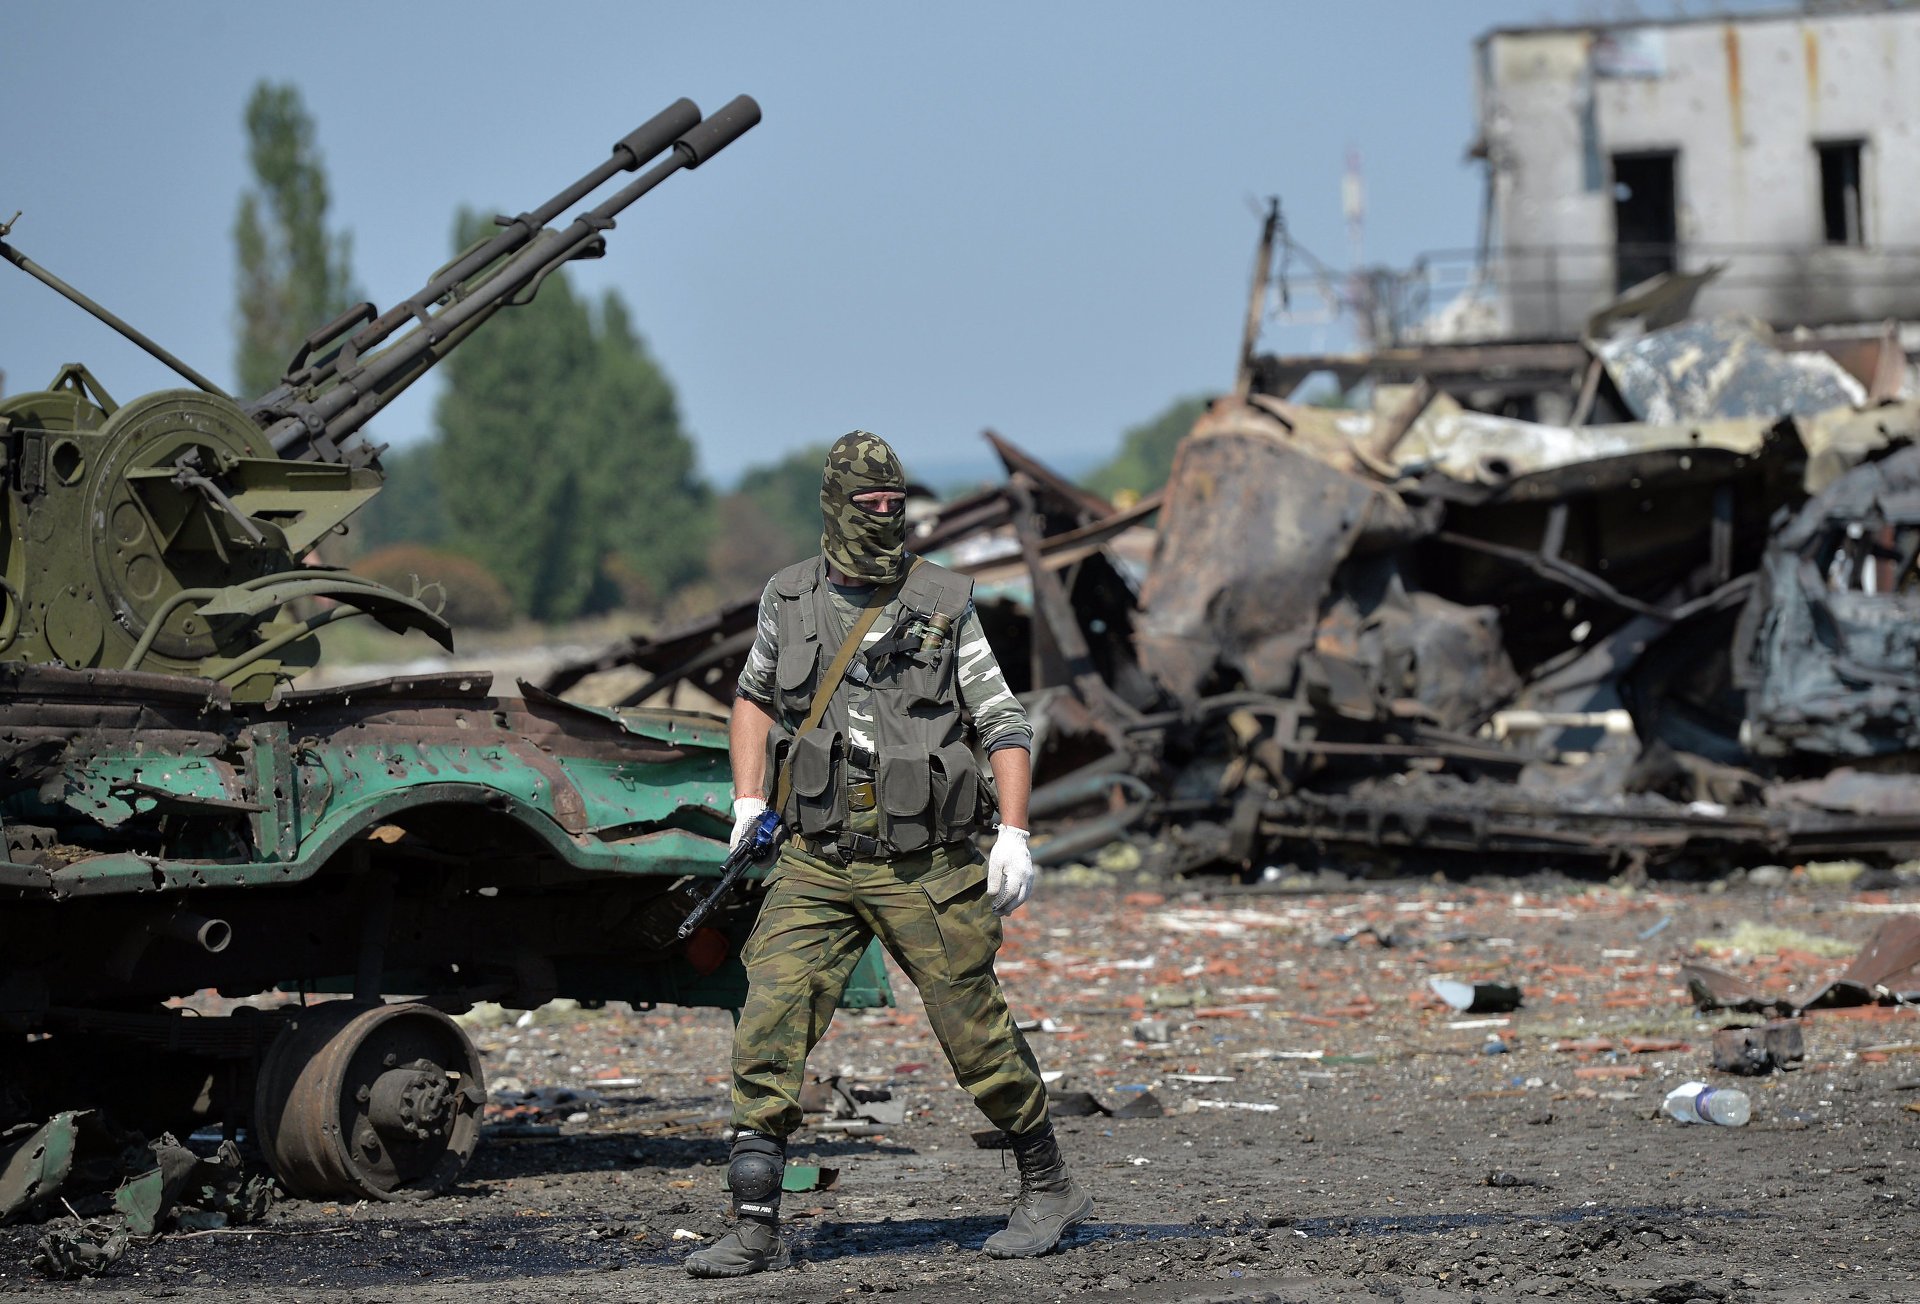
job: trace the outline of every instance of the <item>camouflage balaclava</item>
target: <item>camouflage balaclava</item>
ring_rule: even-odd
[[[824,524],[822,553],[833,566],[850,578],[872,584],[890,584],[902,577],[905,566],[905,515],[899,510],[884,516],[868,512],[854,503],[854,495],[875,490],[905,491],[906,483],[901,460],[884,440],[868,431],[855,431],[838,438],[829,451],[824,468],[820,500]]]

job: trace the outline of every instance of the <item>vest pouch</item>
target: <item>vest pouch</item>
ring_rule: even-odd
[[[789,764],[794,737],[777,723],[769,732],[765,747],[766,766],[765,771],[769,797],[778,792],[777,783],[783,766]],[[794,796],[790,792],[786,809],[778,812],[790,829],[797,825]]]
[[[809,836],[841,830],[845,822],[845,784],[835,782],[838,767],[839,735],[827,729],[817,728],[796,739],[791,750],[792,789],[801,833]]]
[[[820,650],[818,642],[803,641],[793,646],[782,645],[777,656],[775,679],[778,689],[778,705],[782,714],[794,719],[804,719],[811,707]]]
[[[928,846],[932,840],[930,813],[930,759],[923,756],[884,754],[879,758],[878,790],[882,838],[897,852],[913,852]]]
[[[951,673],[951,647],[943,647],[935,653],[917,653],[915,659],[901,657],[889,682],[882,680],[882,686],[894,689],[901,695],[909,709],[940,708],[953,696],[948,683]],[[925,657],[928,664],[921,664],[919,657]]]
[[[979,799],[979,770],[973,749],[962,740],[940,747],[932,754],[932,793],[935,825],[943,842],[956,840],[976,827]]]

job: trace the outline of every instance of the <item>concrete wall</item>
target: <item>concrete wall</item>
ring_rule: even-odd
[[[1496,219],[1500,311],[1492,333],[1515,338],[1569,336],[1614,289],[1613,154],[1677,150],[1678,230],[1683,271],[1728,259],[1730,268],[1697,302],[1701,312],[1740,311],[1783,325],[1920,318],[1920,9],[1819,16],[1797,14],[1613,28],[1495,32],[1476,48],[1476,89]],[[1817,141],[1866,141],[1862,159],[1865,248],[1825,244]]]

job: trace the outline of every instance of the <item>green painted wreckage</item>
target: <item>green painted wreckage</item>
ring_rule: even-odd
[[[294,685],[326,623],[362,615],[451,642],[429,591],[402,594],[310,560],[310,549],[380,489],[378,450],[355,438],[370,417],[499,309],[525,300],[565,260],[598,254],[615,214],[675,171],[696,167],[759,120],[758,107],[742,96],[707,118],[683,99],[619,142],[604,165],[454,260],[410,299],[381,314],[365,303],[309,336],[273,392],[242,404],[0,240],[0,255],[79,303],[173,366],[195,386],[117,404],[85,367],[66,366],[49,388],[0,401],[0,975],[0,1163],[18,1126],[87,1108],[147,1132],[212,1123],[249,1135],[288,1190],[308,1197],[401,1199],[431,1193],[455,1179],[478,1142],[486,1092],[482,1060],[453,1016],[483,1001],[530,1009],[554,998],[739,1008],[746,986],[737,957],[757,913],[758,888],[736,894],[684,943],[675,931],[721,871],[731,819],[725,720],[696,712],[588,708],[529,686],[498,694],[488,674],[459,671],[302,691]],[[891,1003],[883,968],[870,950],[841,997],[849,1007]],[[620,192],[561,229],[546,224],[611,177],[665,157]],[[191,1010],[177,999],[213,990]]]

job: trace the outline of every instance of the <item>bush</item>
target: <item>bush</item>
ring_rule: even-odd
[[[441,614],[458,629],[498,629],[510,624],[514,614],[512,601],[503,583],[482,564],[460,554],[421,545],[402,543],[382,548],[361,559],[353,568],[355,573],[409,595],[415,590],[414,577],[423,585],[440,585],[445,591],[445,603]],[[434,605],[431,595],[426,600],[429,606]]]

